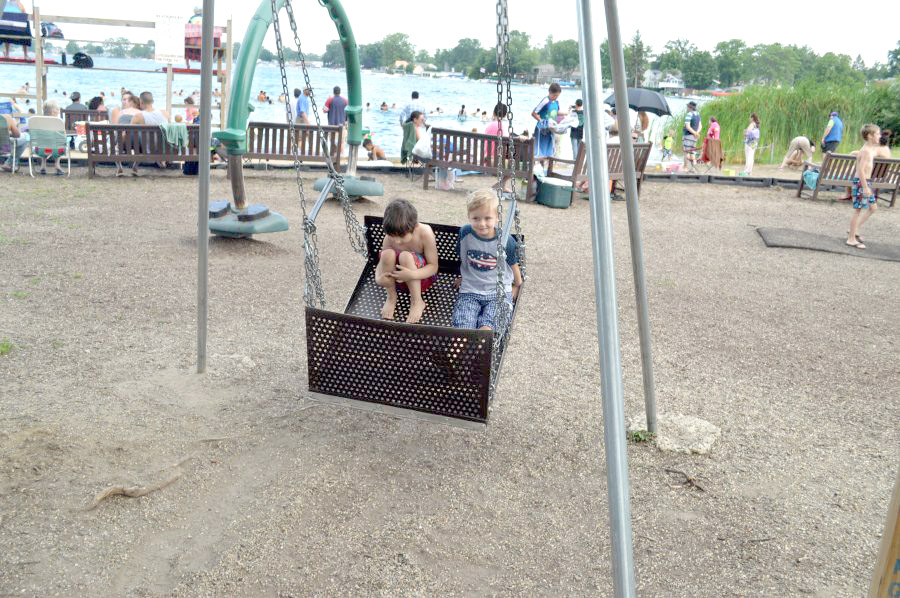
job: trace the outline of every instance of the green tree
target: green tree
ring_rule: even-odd
[[[600,48],[601,70],[602,81],[605,86],[609,86],[612,80],[611,58],[608,41],[606,38],[601,44]]]
[[[262,47],[259,53],[259,60],[266,62],[278,60],[278,56],[266,48]]]
[[[743,68],[743,55],[746,49],[746,44],[741,40],[737,39],[733,39],[728,41],[720,42],[715,46],[715,60],[718,73],[718,77],[723,85],[727,87],[732,86],[739,82],[742,78]]]
[[[88,43],[84,48],[84,52],[91,55],[102,55],[104,50],[102,46],[96,44],[92,44]]]
[[[846,55],[840,55],[829,52],[819,58],[813,70],[812,75],[813,79],[821,84],[828,83],[842,84],[857,83],[864,81],[864,73],[853,68],[850,57]]]
[[[432,62],[432,58],[427,50],[422,49],[416,54],[415,63],[424,65]]]
[[[888,75],[892,77],[896,76],[900,76],[900,41],[896,42],[898,47],[888,52],[888,61],[887,65],[888,71]]]
[[[108,38],[103,44],[105,54],[112,57],[123,58],[127,56],[127,51],[129,48],[128,44],[129,40],[123,37],[117,38]]]
[[[77,43],[73,41],[69,41],[65,48],[66,53],[71,55],[81,51],[80,47]]]
[[[687,87],[698,89],[704,89],[709,87],[713,82],[717,73],[716,66],[716,62],[711,53],[707,51],[695,51],[691,55],[685,62],[683,66],[683,78]]]
[[[385,66],[393,66],[396,61],[400,60],[410,62],[414,61],[414,46],[410,43],[408,34],[400,33],[394,33],[387,36],[381,41],[382,53],[382,61]]]
[[[571,40],[564,40],[554,43],[551,54],[551,59],[552,63],[555,67],[568,74],[575,70],[579,64],[579,49],[578,42]]]
[[[363,68],[376,68],[384,66],[383,60],[382,43],[380,42],[376,42],[371,44],[366,44],[359,46],[359,55],[360,63]]]
[[[461,70],[465,70],[476,64],[480,58],[483,51],[481,44],[477,39],[469,38],[464,38],[459,40],[456,47],[448,51],[443,57],[445,65],[452,69]]]
[[[129,54],[131,58],[141,58],[148,59],[153,57],[155,52],[155,40],[148,40],[148,42],[144,44],[137,44],[131,47]]]
[[[538,64],[539,52],[535,49],[531,47],[530,36],[526,33],[516,30],[511,30],[508,48],[511,70],[514,75],[530,75],[534,67]]]
[[[644,74],[649,66],[649,59],[652,51],[651,47],[645,44],[641,39],[639,29],[635,34],[630,44],[626,45],[624,49],[624,54],[627,79],[630,85],[634,87],[641,87]]]
[[[685,61],[697,50],[696,46],[687,40],[681,38],[668,41],[664,46],[663,52],[658,55],[655,64],[659,70],[670,73],[674,72],[683,73]]]
[[[552,50],[554,43],[552,35],[548,35],[545,39],[544,46],[540,49],[538,59],[541,64],[546,64],[551,63],[552,57]]]
[[[325,52],[322,57],[322,62],[325,67],[344,67],[344,58],[343,49],[340,40],[332,40],[326,47]]]

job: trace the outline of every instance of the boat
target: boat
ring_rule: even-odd
[[[574,88],[576,87],[576,83],[572,81],[560,81],[559,80],[558,85],[563,88]]]

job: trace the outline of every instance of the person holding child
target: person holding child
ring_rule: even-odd
[[[460,266],[459,292],[452,316],[452,326],[459,328],[497,330],[500,325],[505,327],[506,323],[497,322],[497,314],[499,306],[497,294],[498,240],[498,199],[496,193],[488,188],[472,192],[467,203],[468,223],[460,229],[458,247]],[[511,234],[505,246],[506,259],[503,263],[503,283],[509,315],[522,283],[517,244]]]
[[[745,170],[739,174],[742,176],[748,176],[752,174],[755,158],[755,153],[758,147],[760,138],[760,121],[755,112],[751,113],[748,125],[744,132]]]
[[[415,323],[420,321],[426,307],[423,294],[437,278],[438,268],[438,254],[435,236],[430,226],[419,222],[416,209],[409,201],[398,199],[389,203],[384,212],[383,229],[385,234],[375,273],[375,283],[387,290],[387,298],[381,313],[384,319],[390,320],[394,318],[398,297],[398,291],[409,292],[410,308],[406,322]]]
[[[534,130],[535,148],[535,158],[546,166],[546,159],[554,155],[554,143],[553,134],[550,127],[550,120],[555,122],[559,111],[558,99],[561,93],[561,89],[558,83],[551,83],[548,89],[548,95],[543,98],[530,114],[537,122]]]
[[[865,124],[861,130],[861,135],[864,141],[862,148],[857,151],[855,176],[852,180],[852,200],[854,212],[852,216],[846,244],[857,249],[862,249],[866,248],[859,234],[860,227],[873,215],[877,208],[877,194],[870,186],[870,180],[873,170],[875,157],[890,158],[891,154],[888,146],[889,138],[882,145],[880,128],[874,124]]]

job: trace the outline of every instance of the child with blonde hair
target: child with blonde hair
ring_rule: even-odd
[[[481,189],[470,194],[467,205],[469,223],[462,227],[459,234],[458,249],[460,261],[460,288],[452,318],[453,327],[477,329],[498,329],[497,314],[499,305],[497,295],[498,274],[497,237],[500,233],[498,229],[498,198],[492,189]],[[513,301],[517,295],[522,282],[517,243],[511,234],[505,246],[505,261],[500,265],[504,269],[503,280],[507,303],[511,314]]]

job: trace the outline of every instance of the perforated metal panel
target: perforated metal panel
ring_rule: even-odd
[[[486,423],[491,384],[490,373],[493,334],[489,331],[450,328],[452,312],[457,294],[455,279],[459,271],[457,248],[458,227],[431,224],[436,237],[440,262],[438,279],[424,295],[427,305],[421,324],[405,324],[409,306],[408,294],[400,293],[394,321],[380,320],[380,312],[386,297],[386,291],[374,282],[374,272],[383,237],[381,218],[366,216],[368,261],[348,304],[344,314],[309,308],[306,313],[309,388],[312,392]]]

